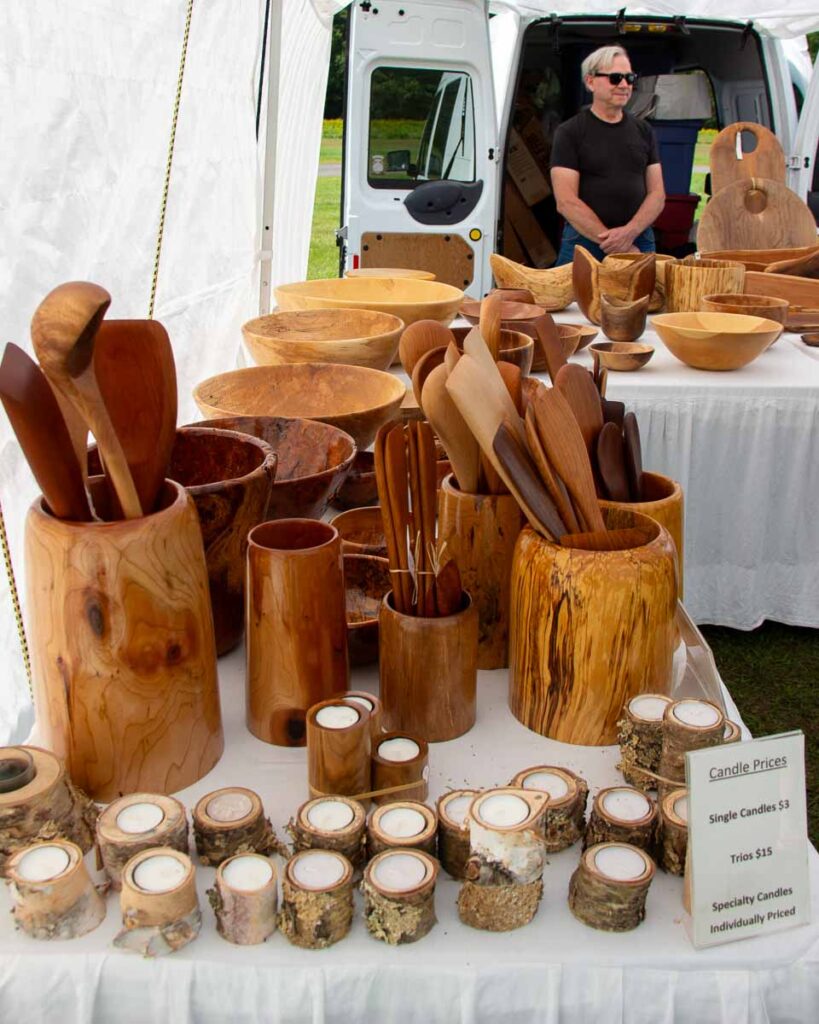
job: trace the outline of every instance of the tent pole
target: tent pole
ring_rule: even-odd
[[[272,252],[275,180],[276,172],[280,58],[281,54],[282,12],[283,4],[275,1],[271,6],[271,17],[269,22],[267,48],[268,53],[267,98],[264,163],[262,187],[262,219],[260,235],[260,268],[259,315],[266,315],[270,310],[272,266]]]

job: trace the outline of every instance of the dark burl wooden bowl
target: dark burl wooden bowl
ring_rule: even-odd
[[[379,610],[382,600],[391,587],[388,559],[372,555],[345,553],[343,557],[346,603],[348,654],[351,667],[372,664],[378,660],[379,644],[378,624]]]
[[[380,506],[371,507],[350,509],[335,516],[330,522],[337,529],[342,541],[342,549],[345,554],[363,554],[387,557],[386,542]]]
[[[378,505],[378,498],[377,485],[374,466],[374,451],[358,451],[355,456],[350,471],[333,499],[334,506],[343,510]]]

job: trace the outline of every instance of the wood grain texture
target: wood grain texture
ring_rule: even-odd
[[[168,481],[161,498],[164,508],[141,520],[83,524],[65,523],[46,514],[39,502],[30,509],[26,525],[26,557],[30,637],[37,718],[46,745],[64,759],[74,782],[101,802],[138,789],[165,794],[193,784],[213,767],[224,750],[207,572],[199,525],[193,503],[182,487]]]
[[[620,299],[603,293],[600,297],[600,322],[603,333],[611,340],[617,342],[634,342],[644,333],[650,296],[646,295],[634,300]]]
[[[674,642],[673,620],[677,601],[673,544],[667,532],[644,516],[608,508],[605,522],[609,529],[644,527],[652,531],[654,539],[644,546],[626,551],[603,552],[559,548],[525,528],[516,546],[512,585],[509,703],[513,714],[526,726],[551,739],[590,746],[616,743],[616,724],[624,703],[635,694],[668,690]]]
[[[716,295],[704,296],[701,307],[703,311],[743,314],[773,320],[784,325],[788,315],[789,305],[787,300],[769,296],[741,294]]]
[[[703,211],[697,235],[698,244],[703,250],[724,249],[756,249],[813,245],[816,241],[816,223],[812,212],[804,201],[782,183],[770,179],[754,177],[733,182],[714,195]]]
[[[422,736],[412,735],[405,731],[397,730],[383,733],[372,747],[372,785],[374,791],[407,786],[399,792],[387,793],[374,797],[374,803],[378,805],[411,799],[422,801],[427,799],[429,770],[428,763],[429,749],[427,741]],[[382,742],[397,738],[409,738],[418,745],[419,752],[413,759],[402,761],[393,761],[382,757],[379,752],[379,747]]]
[[[605,294],[611,298],[630,302],[647,297],[649,301],[654,291],[656,279],[656,258],[654,253],[643,254],[634,260],[599,261],[583,246],[575,246],[573,260],[573,283],[578,304],[586,318],[593,324],[601,324],[601,295]]]
[[[684,261],[668,264],[665,269],[666,291],[666,311],[671,312],[686,312],[699,310],[704,296],[712,294],[742,293],[747,273],[743,264],[729,261],[708,259],[701,259],[696,261]]]
[[[819,309],[819,280],[789,275],[769,274],[757,271],[747,271],[744,283],[744,292],[751,294],[773,296],[787,300],[791,306],[799,306],[814,310]]]
[[[530,292],[535,303],[553,311],[561,310],[569,306],[575,297],[573,289],[571,265],[545,269],[531,268],[515,262],[495,253],[490,256],[490,264],[494,278],[500,288],[524,289]]]
[[[740,121],[729,125],[719,132],[711,146],[709,154],[712,193],[713,197],[728,185],[746,178],[766,178],[785,183],[785,162],[784,153],[776,136],[764,126],[753,122]],[[738,135],[744,132],[753,136],[757,145],[752,151],[742,152],[740,143],[741,158],[737,154]]]
[[[360,706],[339,697],[318,703],[309,709],[306,720],[308,781],[311,797],[326,795],[339,795],[355,797],[370,790],[371,774],[371,732],[369,714]],[[358,714],[357,720],[351,725],[344,728],[327,728],[316,722],[316,715],[324,708],[333,706],[352,707]]]
[[[701,251],[703,258],[725,260],[744,263],[747,270],[757,270],[762,271],[772,264],[776,264],[801,260],[819,252],[819,246],[815,243],[806,246],[768,249],[732,249],[708,251]]]

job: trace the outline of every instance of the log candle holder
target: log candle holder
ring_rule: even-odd
[[[660,808],[661,822],[659,860],[659,866],[669,873],[679,876],[684,875],[688,842],[688,802],[687,789],[681,788],[670,791],[662,800]]]
[[[385,850],[398,848],[411,849],[419,849],[434,856],[436,852],[437,828],[438,823],[436,812],[423,803],[412,800],[401,800],[377,807],[371,814],[367,829],[367,844],[368,856],[372,858]]]
[[[207,895],[215,914],[219,934],[229,942],[239,945],[253,945],[262,943],[275,931],[277,916],[277,882],[275,866],[268,858],[258,854],[237,854],[223,862],[217,870],[214,888],[207,890]]]
[[[103,865],[114,889],[120,890],[122,872],[128,860],[137,853],[153,847],[169,847],[184,853],[188,853],[188,824],[185,807],[177,800],[169,796],[141,793],[128,795],[113,802],[101,813],[97,823],[97,841]]]
[[[383,707],[379,698],[365,691],[349,690],[339,696],[343,699],[362,707],[369,713],[369,720],[372,743],[374,748],[377,739],[381,736],[383,729],[382,723]]]
[[[556,853],[571,846],[583,837],[586,828],[585,813],[588,794],[588,784],[583,778],[567,769],[548,765],[543,765],[524,769],[513,778],[509,785],[548,793],[549,801],[542,819],[545,843],[544,848],[547,853]]]
[[[293,840],[295,852],[310,849],[320,849],[334,851],[344,855],[351,863],[356,872],[360,871],[365,861],[366,813],[360,802],[344,797],[320,797],[308,801],[299,808],[295,817],[286,827]]]
[[[620,932],[631,930],[641,923],[645,916],[645,902],[648,889],[655,873],[655,865],[651,858],[642,850],[627,844],[606,842],[589,848],[582,855],[579,865],[570,879],[568,903],[574,916],[591,927],[605,931]]]
[[[361,705],[340,697],[318,703],[310,708],[306,717],[307,735],[308,784],[311,796],[343,795],[360,797],[371,789],[371,730],[370,715]]]
[[[725,717],[721,710],[710,701],[687,699],[672,703],[665,709],[663,723],[663,741],[659,772],[661,779],[659,790],[661,799],[669,789],[685,785],[685,755],[687,751],[701,749],[722,744],[725,727]]]
[[[666,707],[672,703],[671,698],[660,694],[644,694],[633,698],[625,706],[622,717],[617,724],[621,759],[618,766],[627,782],[640,790],[656,789],[656,781],[654,777],[659,770],[663,739],[663,718]]]
[[[82,851],[75,843],[59,839],[20,848],[8,861],[7,874],[13,907],[12,913],[16,926],[33,938],[47,940],[76,938],[96,928],[105,917],[105,902],[92,884],[84,863]]]
[[[284,870],[282,889],[282,907],[279,917],[279,928],[292,944],[299,947],[313,949],[325,948],[343,939],[350,930],[353,913],[353,866],[344,856],[334,851],[304,850],[291,857]]]
[[[230,857],[243,852],[254,852],[262,854],[281,852],[281,847],[264,812],[260,797],[251,790],[240,787],[228,787],[207,794],[198,801],[193,812],[194,837],[198,856],[204,865],[216,867]]]
[[[604,788],[595,796],[583,844],[583,849],[605,842],[626,843],[640,848],[651,854],[655,851],[658,816],[658,809],[654,800],[642,791],[626,786]]]
[[[428,743],[419,737],[396,731],[383,734],[372,754],[372,782],[375,804],[384,804],[399,800],[412,799],[423,802],[428,796]]]
[[[726,720],[723,738],[723,743],[728,744],[737,742],[741,742],[741,731],[739,726],[731,720]]]
[[[442,867],[455,879],[464,880],[466,863],[470,856],[468,808],[478,791],[471,789],[461,789],[446,793],[440,797],[437,803],[438,825],[438,857]]]
[[[194,865],[186,854],[166,847],[158,847],[140,852],[130,859],[123,870],[120,898],[123,928],[114,940],[115,946],[152,957],[168,954],[186,946],[198,936],[201,926],[201,917],[196,890]]]
[[[30,783],[35,776],[36,770],[31,753],[24,747],[17,747],[13,748],[0,748],[0,793],[12,792],[21,789]]]
[[[434,858],[417,849],[384,850],[371,860],[365,871],[361,886],[365,904],[364,917],[368,931],[373,937],[390,945],[408,944],[423,938],[436,923],[434,903],[435,883],[439,867]]]

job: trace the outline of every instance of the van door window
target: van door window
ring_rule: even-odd
[[[471,182],[475,180],[475,135],[473,90],[470,76],[463,72],[381,67],[374,70],[371,78],[368,153],[368,182],[371,187],[409,189],[423,181],[446,180]]]

